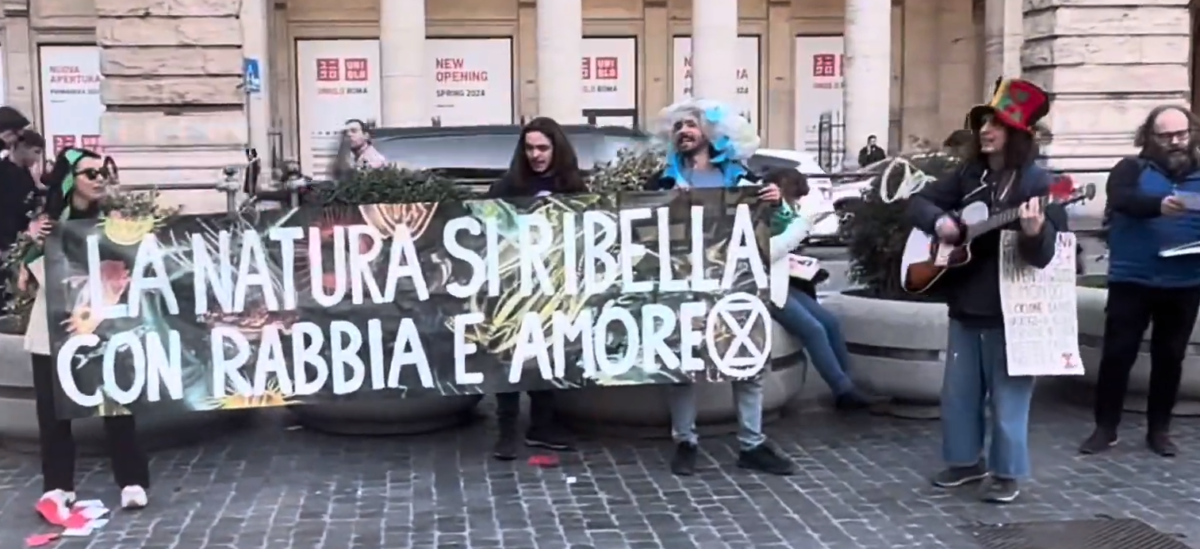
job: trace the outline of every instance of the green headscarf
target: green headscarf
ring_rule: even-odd
[[[64,207],[62,212],[59,217],[58,221],[65,221],[69,219],[72,211],[69,195],[75,186],[75,167],[81,159],[85,157],[84,152],[78,149],[72,149],[65,150],[64,156],[68,162],[69,168],[61,184],[61,190],[64,203]],[[44,245],[34,245],[24,257],[24,263],[28,265],[44,255]]]

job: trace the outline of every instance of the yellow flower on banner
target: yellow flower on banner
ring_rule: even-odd
[[[154,230],[159,220],[154,217],[140,217],[134,218],[126,217],[118,211],[113,211],[103,220],[104,234],[112,242],[119,245],[131,246],[139,244],[143,238]]]
[[[102,320],[101,315],[93,313],[92,308],[88,305],[84,304],[77,306],[72,310],[70,316],[62,324],[66,326],[69,333],[79,335],[93,334]]]
[[[232,394],[213,399],[211,403],[215,409],[226,410],[258,408],[288,406],[300,403],[291,396],[287,395],[280,390],[277,382],[271,381],[261,395],[254,395]]]

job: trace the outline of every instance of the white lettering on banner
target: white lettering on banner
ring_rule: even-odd
[[[704,371],[706,362],[695,353],[700,348],[721,374],[739,378],[758,374],[769,360],[770,328],[766,306],[752,293],[728,293],[714,304],[690,300],[672,307],[652,302],[635,311],[608,299],[601,304],[587,299],[618,289],[623,293],[669,292],[730,292],[744,275],[760,290],[768,288],[768,274],[756,241],[750,205],[738,204],[720,268],[714,270],[705,236],[703,206],[694,206],[688,224],[692,277],[652,268],[663,280],[637,280],[646,274],[631,268],[652,250],[681,254],[662,242],[641,244],[633,236],[640,226],[666,227],[669,208],[637,208],[563,213],[553,221],[540,210],[516,217],[516,229],[502,237],[496,222],[464,217],[448,220],[441,229],[442,248],[468,270],[466,283],[446,284],[446,293],[464,298],[499,294],[503,254],[505,272],[517,273],[517,288],[501,298],[573,297],[578,304],[521,312],[506,374],[508,384],[519,384],[528,375],[547,380],[562,379],[569,368],[579,368],[585,378],[618,377],[638,368],[647,371]],[[387,239],[372,225],[356,224],[325,228],[274,228],[261,232],[248,227],[180,239],[170,250],[152,232],[139,242],[128,281],[128,305],[114,304],[103,276],[99,235],[86,237],[87,287],[81,296],[104,321],[137,317],[148,302],[170,315],[232,315],[246,312],[252,302],[272,314],[296,309],[300,291],[308,291],[319,306],[393,304],[401,292],[426,302],[432,295],[408,226],[399,224]],[[212,326],[209,336],[210,385],[214,400],[233,394],[255,398],[276,390],[290,397],[312,395],[329,385],[334,395],[401,388],[404,369],[413,369],[423,388],[434,389],[435,380],[417,321],[404,316],[395,328],[385,328],[381,319],[366,319],[365,326],[335,318],[326,329],[310,321],[267,322],[256,327]],[[179,331],[128,330],[111,335],[103,347],[101,391],[84,395],[72,377],[76,358],[102,343],[92,332],[70,335],[56,357],[65,395],[78,405],[96,406],[106,397],[120,404],[183,398],[183,347]],[[470,332],[487,318],[478,311],[452,316],[446,324],[453,333],[454,382],[465,387],[486,383],[484,372],[469,371],[467,357],[480,351]],[[191,265],[193,294],[184,312],[165,265],[182,261]],[[557,226],[584,237],[581,245],[552,247]],[[298,256],[278,261],[272,278],[266,258],[300,253],[307,272],[297,274]],[[677,347],[667,341],[679,334]],[[613,340],[624,342],[613,352]]]
[[[1078,328],[1076,282],[1076,239],[1074,233],[1061,233],[1057,235],[1055,256],[1045,269],[1034,268],[1022,260],[1017,250],[1018,231],[1004,231],[1001,238],[1000,285],[1001,304],[1004,317],[1008,374],[1014,376],[1063,376],[1084,375],[1084,370],[1078,347]]]
[[[740,113],[756,126],[760,126],[760,36],[739,36],[737,43],[736,59],[738,64],[734,77],[737,83],[736,104],[731,107],[738,109]],[[673,42],[674,54],[674,101],[679,101],[692,95],[692,72],[691,68],[692,46],[690,37],[676,37]]]

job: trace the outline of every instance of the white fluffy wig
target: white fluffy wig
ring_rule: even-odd
[[[673,152],[675,126],[680,120],[691,119],[697,121],[704,134],[716,151],[717,155],[728,161],[745,161],[753,155],[760,145],[760,140],[756,130],[748,120],[720,102],[702,99],[686,98],[665,108],[660,112],[655,133],[658,138],[664,141],[669,150]]]

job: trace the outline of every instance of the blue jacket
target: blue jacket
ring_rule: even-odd
[[[1200,254],[1166,258],[1159,257],[1159,251],[1200,240],[1200,213],[1190,211],[1174,216],[1161,216],[1161,200],[1177,191],[1200,192],[1200,170],[1174,179],[1152,161],[1145,158],[1126,158],[1113,167],[1107,182],[1109,267],[1108,282],[1125,282],[1160,288],[1172,288],[1200,286]]]

